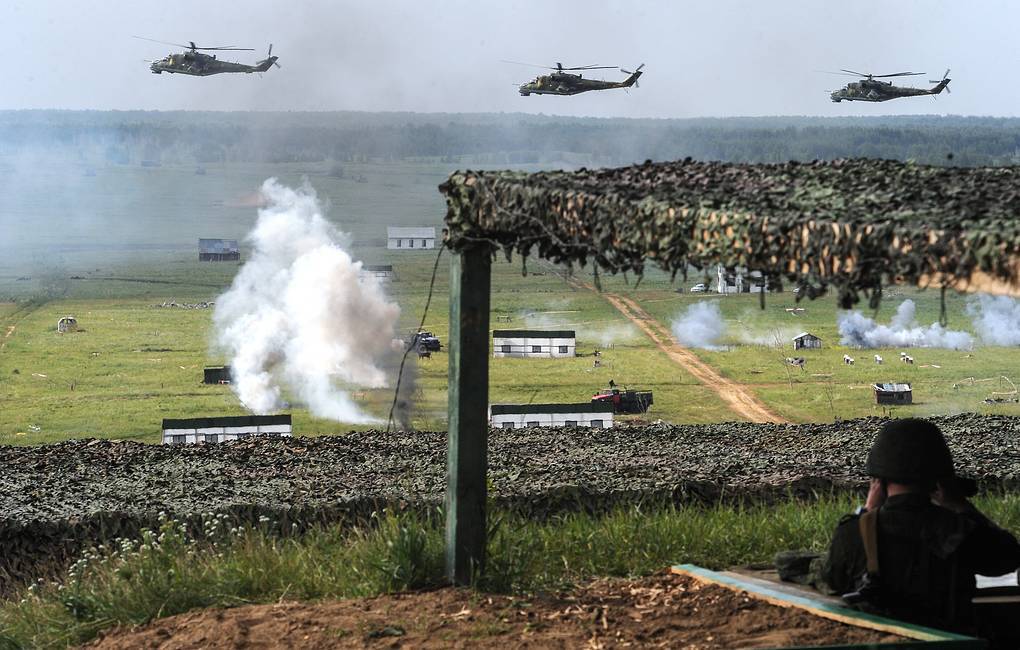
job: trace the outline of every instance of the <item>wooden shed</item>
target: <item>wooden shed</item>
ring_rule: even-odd
[[[822,342],[820,338],[808,332],[803,332],[793,338],[793,344],[794,350],[809,349],[820,349],[822,346]]]
[[[910,383],[875,383],[873,387],[877,405],[907,405],[912,404],[912,391]]]
[[[842,160],[758,165],[685,161],[643,164],[624,168],[529,173],[518,171],[456,171],[439,187],[447,201],[446,244],[451,250],[450,301],[448,476],[446,503],[446,571],[453,582],[466,585],[484,562],[486,531],[488,404],[488,361],[491,261],[495,254],[517,254],[604,273],[641,273],[651,263],[672,274],[723,268],[757,268],[771,284],[792,284],[810,299],[827,292],[835,293],[840,307],[849,308],[867,298],[877,306],[884,284],[904,283],[1020,296],[1020,199],[1014,189],[1020,185],[1020,168],[937,167],[885,160]]]
[[[239,248],[236,240],[218,239],[199,239],[199,261],[238,261],[240,258]]]

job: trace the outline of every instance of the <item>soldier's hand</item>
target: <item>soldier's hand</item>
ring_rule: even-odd
[[[876,478],[871,478],[870,482],[869,491],[865,506],[866,510],[871,511],[876,510],[883,504],[887,497],[886,489],[883,480]]]

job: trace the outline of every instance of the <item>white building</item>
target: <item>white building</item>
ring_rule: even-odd
[[[235,416],[180,419],[163,419],[162,444],[192,444],[202,442],[209,443],[248,438],[258,434],[276,437],[288,437],[292,436],[291,414],[267,416]]]
[[[556,331],[532,330],[493,330],[493,358],[509,357],[518,358],[551,358],[574,357],[576,352],[576,341],[575,332],[570,330]]]
[[[576,427],[613,428],[613,404],[605,402],[599,403],[586,402],[571,404],[492,404],[489,408],[490,427],[507,429],[530,427],[556,427],[561,426]]]
[[[411,250],[434,249],[436,245],[435,227],[387,227],[387,248],[393,250]]]
[[[363,265],[361,272],[364,277],[373,277],[380,280],[390,280],[394,278],[394,271],[392,265]]]

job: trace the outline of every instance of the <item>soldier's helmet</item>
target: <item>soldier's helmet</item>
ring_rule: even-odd
[[[882,427],[868,455],[866,469],[869,476],[908,483],[935,481],[951,477],[955,474],[952,455],[939,428],[930,421],[917,418],[905,418],[890,421]]]

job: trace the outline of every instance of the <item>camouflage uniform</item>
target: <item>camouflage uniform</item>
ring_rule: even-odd
[[[968,495],[956,476],[952,455],[938,427],[921,419],[900,419],[884,425],[868,455],[866,470],[869,476],[912,487],[911,492],[887,497],[879,508],[876,524],[878,575],[869,575],[858,514],[844,517],[835,530],[827,557],[815,562],[816,585],[824,591],[845,596],[857,591],[858,606],[903,620],[937,628],[964,631],[972,630],[974,622],[971,600],[976,590],[974,574],[1000,575],[1016,570],[1020,563],[1020,546],[1014,536],[996,526],[963,498],[976,492],[976,484]],[[954,510],[933,503],[930,494],[938,487],[955,491]]]
[[[957,513],[932,503],[927,494],[904,494],[889,497],[878,511],[878,549],[882,598],[880,603],[870,603],[872,610],[903,620],[937,628],[964,631],[972,629],[973,617],[970,603],[976,589],[974,574],[999,575],[1015,570],[1020,564],[1020,545],[1011,534],[999,528],[975,509]],[[828,554],[817,568],[816,586],[823,591],[840,595],[856,590],[866,569],[866,557],[856,515],[843,517],[835,531]]]

